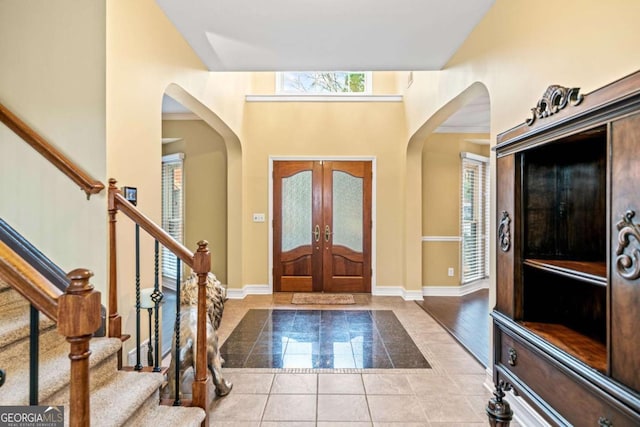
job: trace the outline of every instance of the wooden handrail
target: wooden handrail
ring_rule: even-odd
[[[0,276],[35,307],[52,320],[58,321],[58,299],[63,293],[40,273],[17,254],[8,246],[4,242],[0,241]]]
[[[20,137],[45,158],[78,185],[86,194],[88,199],[92,194],[96,194],[104,189],[104,184],[97,180],[91,177],[83,170],[53,146],[34,130],[4,106],[0,102],[0,121]]]
[[[165,247],[181,259],[184,263],[193,268],[193,261],[194,254],[187,248],[178,242],[171,236],[142,213],[122,195],[119,189],[115,188],[115,192],[112,188],[112,185],[115,186],[115,180],[109,179],[109,189],[110,195],[113,194],[114,203],[114,207],[126,215]]]

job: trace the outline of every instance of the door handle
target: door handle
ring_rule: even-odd
[[[325,228],[325,242],[329,242],[331,234],[332,234],[330,230],[330,229],[329,225],[326,225]]]
[[[315,242],[319,242],[320,238],[320,227],[317,223],[313,232],[314,238],[315,238]]]

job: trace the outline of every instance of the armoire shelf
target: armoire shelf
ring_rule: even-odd
[[[523,326],[562,350],[594,369],[606,374],[606,345],[596,340],[560,324],[533,322],[528,322],[524,321],[519,323]]]
[[[599,286],[607,286],[606,262],[588,261],[564,260],[532,259],[525,259],[523,264],[527,266],[545,271],[554,274],[565,276],[580,281]]]

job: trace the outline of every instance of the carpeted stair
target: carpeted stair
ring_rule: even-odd
[[[117,371],[117,352],[121,346],[120,340],[111,338],[95,338],[91,340],[90,373],[91,401],[91,426],[199,426],[206,414],[199,408],[159,406],[159,387],[164,383],[164,375],[157,373],[145,373]],[[0,406],[11,405],[28,405],[29,396],[29,303],[0,279],[0,368],[6,372],[6,382],[0,389]],[[63,337],[57,334],[55,323],[40,314],[39,405],[65,405],[65,424],[69,424],[69,378],[70,362],[68,358],[70,347]]]

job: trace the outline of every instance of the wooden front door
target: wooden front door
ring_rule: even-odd
[[[303,292],[371,292],[371,161],[276,161],[274,165],[274,291]]]

